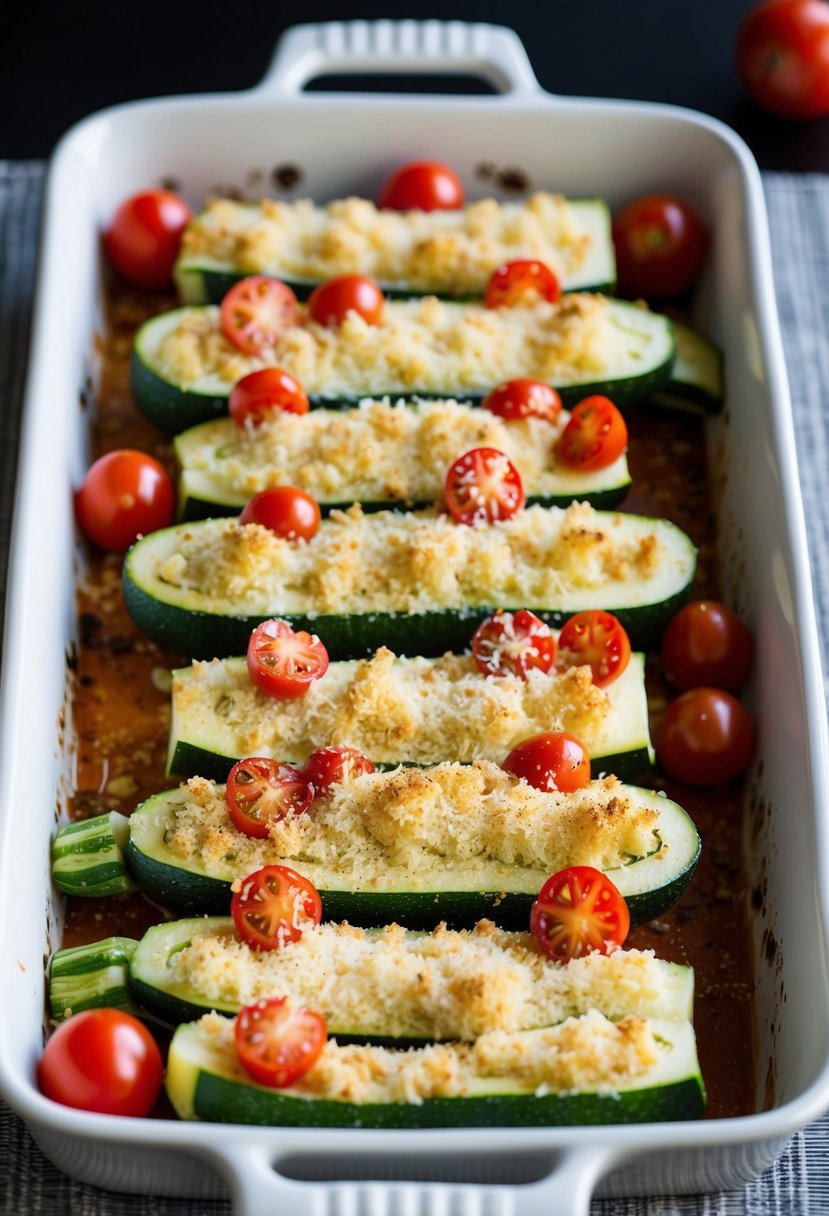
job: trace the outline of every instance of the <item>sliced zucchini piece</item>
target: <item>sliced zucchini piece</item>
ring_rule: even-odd
[[[603,199],[564,200],[540,194],[529,203],[484,201],[456,211],[377,213],[373,234],[366,238],[366,223],[372,219],[373,204],[361,199],[340,200],[331,207],[313,207],[304,199],[297,204],[277,203],[278,215],[269,199],[258,205],[218,199],[192,219],[184,236],[183,251],[176,264],[175,277],[180,297],[187,304],[219,303],[232,284],[255,272],[279,277],[303,300],[318,283],[335,275],[359,272],[376,278],[389,298],[432,294],[458,299],[482,298],[490,275],[501,263],[520,257],[541,258],[558,272],[564,291],[611,290],[616,274],[609,207]],[[352,234],[365,245],[356,268],[352,251],[345,261],[336,261],[336,242],[324,242],[331,223],[348,230],[348,211],[356,212]],[[424,268],[424,251],[461,230],[464,257],[430,257]],[[524,212],[529,216],[535,232],[531,247],[523,248],[513,235],[503,244],[501,229],[514,230]],[[550,215],[547,247],[543,246],[544,216]],[[244,268],[240,268],[234,253],[241,246],[244,251]],[[489,211],[490,224],[480,227],[482,210]],[[566,237],[562,243],[557,230],[563,218]],[[340,236],[339,248],[350,251],[352,246]],[[280,254],[270,254],[274,238]],[[257,257],[256,235],[262,240]],[[471,211],[473,228],[466,223]],[[389,233],[384,246],[382,232]]]
[[[691,1022],[654,1020],[650,1023],[658,1061],[634,1078],[576,1091],[571,1081],[555,1089],[534,1079],[529,1087],[510,1075],[492,1075],[494,1068],[478,1071],[471,1062],[463,1073],[465,1096],[432,1097],[416,1102],[379,1100],[360,1102],[309,1095],[308,1089],[268,1089],[252,1083],[235,1059],[230,1028],[223,1033],[216,1023],[223,1020],[209,1017],[178,1028],[173,1038],[168,1059],[167,1092],[179,1118],[261,1125],[389,1128],[404,1127],[529,1126],[649,1122],[698,1118],[704,1111],[705,1095]],[[526,1051],[545,1049],[548,1061],[559,1060],[566,1054],[556,1042],[573,1031],[572,1025],[525,1032],[501,1041],[507,1049],[518,1039]],[[401,1064],[414,1065],[418,1052],[405,1056],[375,1047],[373,1056],[385,1075],[394,1075]],[[596,1032],[593,1050],[597,1059],[604,1060],[605,1027],[598,1015],[586,1015],[585,1051]],[[416,1049],[422,1053],[439,1051],[463,1061],[475,1059],[480,1040],[477,1045],[457,1045]],[[329,1044],[325,1050],[343,1056],[358,1049]]]
[[[88,896],[107,896],[135,890],[125,867],[123,850],[129,835],[129,819],[113,810],[95,817],[66,825],[56,835],[52,844],[52,876],[56,887],[66,894]]]
[[[400,653],[431,655],[466,648],[477,625],[497,609],[529,609],[555,627],[583,609],[602,608],[617,615],[635,647],[656,644],[666,623],[688,597],[696,568],[696,550],[688,536],[668,521],[598,512],[578,503],[570,509],[530,507],[508,521],[466,528],[433,511],[362,513],[358,507],[324,520],[312,541],[289,542],[261,529],[222,519],[183,524],[149,534],[130,548],[123,569],[123,598],[136,625],[161,646],[189,658],[209,658],[246,652],[251,630],[265,618],[280,617],[297,629],[319,634],[332,660],[372,654],[381,645]]]
[[[129,965],[138,945],[138,940],[124,937],[111,937],[104,940],[86,945],[57,950],[52,958],[49,975],[49,1001],[53,1018],[61,1019],[86,1009],[105,1007],[117,1008],[135,1014],[139,1012],[131,998],[128,986]]]
[[[724,398],[724,370],[722,353],[714,344],[697,331],[674,320],[673,325],[676,337],[676,358],[669,381],[655,391],[652,398],[653,402],[666,408],[703,415],[716,414],[722,409]]]
[[[567,339],[574,351],[565,357],[560,328],[537,309],[486,309],[479,305],[434,302],[446,320],[442,329],[417,320],[428,301],[387,302],[384,327],[363,326],[357,334],[346,326],[324,340],[334,355],[313,354],[310,363],[292,354],[289,329],[282,344],[272,349],[269,358],[302,381],[312,406],[351,406],[366,398],[456,399],[478,403],[496,383],[521,376],[547,380],[557,388],[566,407],[595,392],[609,395],[619,406],[650,395],[668,380],[675,357],[675,336],[669,319],[632,304],[596,296],[572,296],[560,306],[563,312],[582,306],[591,316],[572,322]],[[146,417],[164,430],[177,433],[226,412],[231,385],[244,374],[266,365],[269,360],[243,355],[222,337],[215,305],[172,310],[148,320],[136,334],[131,371],[133,394]],[[415,371],[383,370],[399,330],[399,343],[410,346],[416,333]],[[169,343],[186,344],[186,357],[169,356]],[[299,336],[310,342],[312,330],[303,328]],[[458,346],[465,325],[468,335],[459,353]],[[584,334],[581,346],[573,335]],[[213,352],[209,362],[203,351]]]
[[[564,507],[577,500],[607,509],[622,501],[631,482],[626,455],[596,472],[582,473],[555,461],[555,442],[569,416],[565,410],[555,426],[540,418],[507,422],[486,411],[454,402],[399,404],[365,401],[359,408],[347,410],[317,410],[301,415],[284,414],[253,429],[238,426],[228,417],[216,419],[177,435],[174,446],[179,467],[180,518],[188,520],[238,513],[253,494],[271,486],[290,484],[302,487],[316,499],[324,514],[360,501],[365,512],[400,506],[416,509],[441,500],[446,470],[458,454],[480,445],[502,450],[520,470],[528,503]]]
[[[631,779],[647,770],[653,760],[644,677],[644,655],[634,652],[626,671],[606,689],[607,712],[593,723],[581,716],[581,702],[570,705],[565,696],[556,704],[556,688],[548,686],[549,701],[513,676],[497,682],[482,677],[470,656],[438,660],[395,658],[381,651],[374,660],[333,662],[318,683],[300,700],[276,702],[253,688],[244,657],[194,665],[173,672],[172,711],[168,753],[168,772],[183,776],[202,775],[223,782],[234,762],[253,753],[300,766],[317,747],[349,744],[367,753],[378,767],[437,764],[444,760],[467,762],[482,759],[500,763],[519,741],[545,730],[565,729],[577,734],[590,754],[593,776],[603,772]],[[370,686],[380,689],[374,698],[368,692]]]

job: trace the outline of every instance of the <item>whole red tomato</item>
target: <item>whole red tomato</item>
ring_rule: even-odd
[[[104,246],[108,260],[117,272],[131,284],[148,289],[162,289],[170,285],[175,261],[178,255],[183,230],[192,216],[191,208],[177,195],[168,190],[153,189],[141,192],[127,199],[120,205],[104,235]]]
[[[763,108],[779,116],[794,119],[812,119],[829,114],[829,6],[822,0],[765,0],[747,14],[739,29],[736,42],[736,55],[742,83],[753,100]]]
[[[149,1114],[159,1093],[163,1077],[163,1064],[159,1048],[143,1024],[127,1013],[112,1008],[97,1008],[80,1012],[61,1024],[48,1041],[37,1069],[38,1084],[44,1094],[55,1101],[74,1108],[114,1115],[143,1116]]]
[[[693,286],[700,274],[708,242],[707,233],[696,211],[685,201],[673,195],[646,195],[632,201],[619,212],[612,224],[620,291],[629,296],[639,295],[655,299],[666,299],[682,293]]]

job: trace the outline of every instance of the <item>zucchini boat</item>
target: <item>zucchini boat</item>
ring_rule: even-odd
[[[379,210],[370,200],[352,197],[317,206],[310,200],[289,202],[266,199],[254,204],[215,199],[189,222],[174,273],[181,300],[187,304],[219,303],[231,285],[246,275],[262,273],[279,277],[304,299],[319,282],[343,274],[371,275],[389,296],[437,295],[463,299],[483,296],[490,274],[505,262],[519,258],[540,258],[556,272],[565,290],[609,290],[615,283],[615,258],[608,205],[600,199],[568,200],[559,195],[538,191],[523,202],[478,201],[458,210],[406,211]]]
[[[51,853],[53,881],[57,889],[68,895],[91,896],[110,896],[135,889],[124,867],[123,852],[129,833],[126,818],[114,811],[66,825],[54,838]]]
[[[690,327],[674,321],[673,325],[676,337],[676,357],[670,380],[655,391],[651,400],[657,405],[694,414],[708,415],[718,413],[722,409],[724,397],[724,374],[722,353],[712,342]]]
[[[528,1126],[647,1122],[699,1118],[706,1102],[691,1022],[629,1018],[614,1024],[594,1011],[554,1027],[514,1034],[490,1033],[469,1044],[438,1044],[405,1052],[327,1042],[319,1061],[290,1089],[270,1089],[254,1084],[238,1062],[233,1045],[234,1023],[214,1013],[177,1029],[170,1046],[166,1085],[170,1100],[180,1118],[262,1125],[385,1128],[407,1127]]]
[[[700,841],[693,823],[680,807],[663,796],[607,778],[572,794],[541,793],[503,772],[496,765],[442,765],[430,770],[408,768],[366,775],[334,789],[307,814],[271,825],[271,836],[264,840],[244,836],[229,819],[223,787],[200,777],[146,800],[132,815],[125,859],[136,885],[154,901],[185,914],[227,913],[232,883],[269,864],[288,864],[309,879],[320,892],[326,919],[367,926],[395,923],[414,928],[431,928],[441,919],[452,927],[472,926],[484,916],[505,927],[525,927],[532,903],[548,875],[570,864],[589,864],[608,872],[627,902],[633,924],[653,919],[673,905],[686,887],[699,857]]]
[[[554,676],[531,671],[529,678],[484,676],[472,657],[448,654],[438,659],[398,658],[385,648],[368,660],[334,662],[302,698],[281,701],[261,693],[251,682],[244,657],[195,664],[173,672],[168,772],[180,775],[198,774],[222,781],[235,761],[250,755],[268,756],[299,766],[320,746],[347,745],[359,748],[379,766],[430,765],[446,760],[465,762],[485,759],[499,764],[519,741],[547,730],[566,730],[580,738],[589,753],[594,776],[605,771],[632,778],[647,770],[652,759],[642,653],[635,653],[623,674],[604,690],[593,685],[588,667],[574,667]]]
[[[275,345],[257,357],[243,354],[222,335],[218,307],[211,305],[173,310],[148,320],[136,334],[131,371],[133,394],[146,417],[164,430],[178,432],[226,412],[231,385],[247,373],[267,365],[280,366],[300,380],[312,405],[352,405],[367,397],[451,398],[479,402],[495,384],[517,377],[533,377],[556,386],[566,407],[592,393],[605,393],[619,405],[650,395],[669,380],[676,350],[671,321],[642,307],[596,295],[570,295],[557,304],[542,302],[527,308],[494,308],[445,302],[431,296],[419,301],[386,301],[383,325],[368,325],[354,312],[335,330],[307,320],[304,307],[298,325],[285,327]]]
[[[179,468],[179,513],[186,520],[238,513],[252,495],[270,486],[293,484],[306,490],[317,500],[324,514],[360,501],[365,512],[398,506],[423,507],[441,500],[447,468],[459,454],[475,447],[490,447],[504,452],[520,471],[528,503],[563,507],[576,500],[607,509],[618,504],[628,491],[630,476],[625,454],[604,469],[587,473],[566,467],[556,459],[555,444],[570,415],[563,411],[556,425],[538,417],[506,421],[487,411],[450,401],[407,405],[365,401],[359,408],[341,411],[319,409],[303,415],[284,413],[255,427],[239,426],[229,417],[215,419],[177,435],[174,445]]]
[[[130,548],[123,569],[123,598],[136,625],[161,646],[192,659],[246,652],[251,630],[264,619],[280,617],[295,628],[318,634],[332,659],[359,658],[385,645],[398,652],[431,656],[466,648],[478,623],[498,609],[526,608],[556,627],[577,611],[598,607],[616,614],[636,647],[656,644],[666,623],[688,596],[695,572],[696,552],[688,536],[666,520],[596,512],[584,503],[562,508],[529,507],[510,519],[492,524],[460,525],[436,511],[364,513],[357,503],[347,511],[331,513],[310,542],[283,539],[267,529],[228,518],[182,524],[147,535]]]

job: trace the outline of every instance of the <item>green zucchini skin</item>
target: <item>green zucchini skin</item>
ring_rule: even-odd
[[[129,835],[128,818],[113,810],[89,819],[66,825],[55,836],[51,848],[52,876],[56,888],[66,894],[85,896],[108,896],[135,890],[125,867],[123,851]]]
[[[677,349],[676,359],[670,379],[653,394],[652,401],[655,405],[671,410],[705,416],[719,413],[723,407],[725,392],[725,379],[723,355],[714,343],[692,328],[674,320]]]
[[[128,985],[128,971],[130,962],[139,944],[137,940],[124,937],[112,937],[92,944],[58,950],[52,957],[49,976],[49,1001],[53,1018],[60,1019],[87,1009],[106,1007],[119,1009],[135,1014],[138,1010],[131,997]]]

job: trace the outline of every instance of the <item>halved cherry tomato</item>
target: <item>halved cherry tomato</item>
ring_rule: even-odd
[[[310,319],[326,327],[336,328],[344,322],[349,312],[356,312],[367,324],[377,326],[382,324],[385,304],[385,298],[381,289],[375,281],[369,278],[356,275],[346,275],[331,279],[315,288],[308,300],[308,315]]]
[[[40,1091],[53,1100],[74,1108],[107,1114],[143,1117],[149,1114],[159,1094],[163,1077],[163,1062],[158,1046],[144,1025],[128,1013],[113,1008],[97,1008],[83,1011],[62,1022],[49,1039],[37,1067],[37,1078]]]
[[[321,518],[320,507],[313,497],[301,488],[293,486],[279,486],[268,488],[254,495],[247,503],[240,515],[239,522],[243,525],[254,523],[267,528],[284,539],[310,541],[319,529]]]
[[[226,800],[230,817],[235,826],[247,836],[264,839],[268,837],[270,824],[291,817],[295,817],[307,811],[313,800],[316,790],[303,773],[291,766],[264,757],[248,757],[234,764],[229,773],[226,786]]]
[[[562,404],[560,396],[556,389],[542,381],[526,378],[518,378],[503,383],[491,391],[484,399],[482,403],[484,407],[497,416],[509,421],[532,417],[541,418],[551,423],[555,423],[560,415]]]
[[[583,399],[575,406],[558,442],[557,453],[560,461],[568,467],[584,472],[593,472],[609,467],[626,451],[628,443],[628,433],[626,424],[619,410],[608,397],[597,395]]]
[[[439,162],[426,161],[407,164],[398,169],[386,183],[381,193],[379,207],[401,211],[410,210],[431,211],[437,209],[460,209],[464,204],[464,190],[459,178],[451,168]]]
[[[829,114],[829,10],[823,0],[767,0],[750,10],[743,20],[737,35],[736,52],[742,83],[754,101],[768,111],[789,119],[814,119]]]
[[[285,1088],[291,1086],[310,1069],[322,1053],[327,1040],[326,1022],[320,1014],[303,1006],[296,1006],[287,998],[278,996],[260,1000],[239,1010],[235,1026],[235,1045],[239,1062],[257,1084],[274,1088]]]
[[[708,599],[687,604],[672,619],[663,634],[661,656],[667,677],[678,690],[685,690],[700,686],[713,686],[732,692],[740,691],[747,678],[752,664],[754,646],[751,633],[737,615],[723,604]]]
[[[541,299],[555,304],[562,295],[558,278],[545,263],[534,259],[518,259],[507,263],[499,268],[491,275],[485,291],[485,305],[489,308],[528,306]]]
[[[499,610],[481,623],[472,638],[471,649],[477,665],[485,675],[500,676],[514,675],[526,679],[530,670],[550,671],[555,663],[556,653],[556,639],[549,626],[530,611],[522,609],[514,613]]]
[[[230,912],[241,938],[253,949],[263,951],[275,950],[299,939],[305,930],[319,924],[322,916],[322,905],[318,891],[310,881],[289,867],[280,865],[268,865],[246,877],[232,897]]]
[[[261,692],[277,698],[290,699],[305,695],[313,682],[324,675],[329,665],[328,653],[318,636],[302,631],[295,631],[282,619],[269,619],[259,624],[252,632],[247,651],[247,665],[251,680]]]
[[[491,523],[511,518],[524,507],[525,497],[522,480],[518,471],[506,455],[495,448],[481,447],[467,451],[452,463],[445,478],[444,497],[448,511],[456,522],[468,525],[479,523]]]
[[[360,775],[374,773],[377,768],[370,759],[357,749],[345,746],[331,746],[318,749],[309,756],[303,770],[306,777],[312,784],[316,796],[327,795],[333,785],[350,781]]]
[[[593,683],[599,687],[604,687],[616,680],[627,668],[631,655],[630,641],[624,627],[613,614],[600,610],[589,610],[576,614],[567,620],[559,635],[559,645],[562,660],[567,666],[585,664],[591,667]]]
[[[561,964],[594,952],[609,954],[622,946],[630,930],[630,916],[626,902],[611,880],[602,872],[590,866],[570,866],[556,873],[545,882],[530,911],[530,929],[542,953]]]
[[[616,217],[612,226],[620,290],[630,296],[640,295],[661,299],[678,295],[693,286],[700,274],[708,243],[707,233],[696,211],[681,199],[668,195],[650,195],[631,201]]]
[[[309,411],[309,400],[303,388],[295,378],[280,368],[268,367],[249,373],[236,382],[231,391],[229,401],[229,414],[239,426],[249,420],[254,427],[265,421],[273,420],[282,413],[303,414]]]
[[[733,779],[746,769],[754,752],[756,733],[752,720],[740,702],[729,693],[716,688],[700,687],[685,692],[669,705],[656,739],[657,760],[669,775],[687,784],[703,786],[715,785]]]
[[[75,496],[75,509],[78,522],[85,535],[101,548],[114,552],[124,552],[139,536],[167,526],[172,522],[175,509],[175,492],[169,475],[159,462],[145,453],[130,449],[120,449],[102,456],[91,466]]]
[[[192,217],[192,210],[178,195],[168,190],[150,189],[133,195],[121,203],[104,235],[104,248],[109,262],[118,273],[131,284],[148,289],[162,289],[171,285],[173,268],[179,251],[183,229]]]
[[[233,285],[223,298],[220,308],[220,328],[226,339],[242,353],[256,355],[275,346],[285,329],[297,325],[300,318],[296,296],[289,286],[275,278],[263,275],[254,275],[241,280]]]
[[[590,760],[586,749],[576,737],[564,731],[554,731],[539,734],[521,742],[512,750],[501,766],[504,770],[525,781],[534,788],[548,792],[557,791],[568,793],[586,787],[590,780]]]

